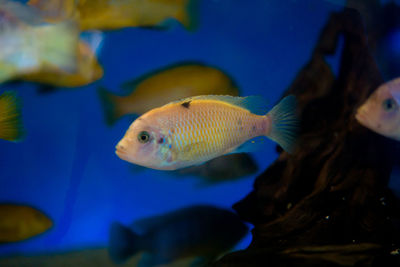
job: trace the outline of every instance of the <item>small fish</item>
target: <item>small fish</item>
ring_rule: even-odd
[[[21,118],[20,102],[16,95],[14,91],[5,91],[0,97],[0,139],[11,141],[17,141],[21,139],[23,135],[23,129],[22,125]]]
[[[184,176],[190,175],[199,177],[204,180],[204,184],[209,185],[222,182],[226,182],[234,180],[254,174],[258,169],[257,163],[253,159],[251,156],[245,153],[238,153],[236,154],[230,154],[215,158],[201,165],[193,166],[177,170],[173,172],[176,175]]]
[[[41,16],[32,8],[21,3],[12,1],[0,0],[0,83],[13,78],[18,75],[26,74],[50,65],[56,66],[66,71],[74,71],[76,67],[77,53],[76,53],[79,35],[79,31],[75,24],[71,21],[67,21],[54,24],[44,23]]]
[[[29,206],[12,204],[0,204],[0,243],[13,242],[21,241],[32,237],[40,234],[46,231],[52,227],[53,223],[48,217],[38,210]]]
[[[169,213],[147,218],[134,222],[131,227],[126,227],[118,223],[113,223],[110,229],[109,248],[110,257],[119,264],[140,251],[150,252],[152,255],[152,264],[165,264],[180,259],[191,257],[199,257],[207,260],[211,260],[223,253],[228,251],[247,234],[248,228],[239,218],[236,214],[228,210],[206,205],[200,205],[180,209]]]
[[[256,137],[268,137],[276,142],[285,150],[289,152],[293,151],[296,139],[297,118],[296,113],[296,98],[292,95],[286,97],[266,115],[257,114],[265,114],[263,106],[264,102],[261,97],[241,97],[208,95],[193,97],[173,102],[145,113],[131,124],[125,135],[116,147],[116,154],[123,160],[150,168],[162,170],[174,170],[200,164],[217,157],[231,153],[247,152],[253,150],[258,144]]]
[[[77,67],[76,71],[68,72],[54,65],[49,65],[44,68],[19,76],[15,79],[17,79],[60,87],[77,87],[89,84],[99,79],[103,76],[103,68],[99,63],[96,56],[98,52],[97,47],[101,45],[102,40],[97,40],[93,46],[89,43],[87,41],[81,40],[78,45],[77,63]],[[102,37],[97,36],[96,38],[102,39]]]
[[[174,19],[180,22],[188,29],[193,29],[196,25],[196,16],[194,15],[195,5],[195,0],[95,0],[30,0],[28,4],[39,9],[50,22],[59,21],[66,19],[78,19],[81,31],[92,30],[112,30],[127,27],[159,27],[164,25],[168,19]]]
[[[385,83],[378,87],[368,99],[358,108],[356,118],[360,124],[384,136],[400,141],[400,90],[400,78],[398,78]]]
[[[171,65],[147,74],[142,77],[126,83],[122,85],[122,88],[132,93],[125,96],[120,96],[110,93],[103,89],[98,90],[103,103],[107,123],[110,125],[116,122],[117,119],[125,115],[130,114],[140,115],[150,110],[175,100],[198,95],[230,95],[235,96],[239,95],[239,91],[233,80],[225,73],[213,67],[195,62],[190,62]]]

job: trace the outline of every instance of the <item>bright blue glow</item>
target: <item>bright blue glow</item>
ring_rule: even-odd
[[[16,202],[29,204],[41,209],[53,219],[55,225],[48,233],[24,242],[0,246],[0,255],[64,250],[92,245],[103,246],[107,244],[109,224],[115,220],[126,224],[140,218],[166,212],[194,204],[210,204],[229,208],[251,191],[255,175],[241,180],[208,187],[199,187],[199,180],[192,177],[174,179],[160,171],[151,170],[133,171],[129,164],[119,159],[114,152],[114,148],[132,121],[127,116],[112,127],[105,126],[102,107],[96,91],[99,84],[117,92],[121,83],[158,68],[184,60],[197,60],[220,68],[228,73],[239,85],[242,95],[263,95],[273,106],[291,83],[302,66],[307,63],[320,32],[334,6],[319,0],[300,1],[262,0],[214,1],[208,0],[201,3],[199,30],[189,33],[180,26],[166,31],[130,28],[105,33],[105,39],[99,58],[105,69],[104,79],[91,85],[72,90],[68,89],[46,94],[38,94],[34,85],[28,84],[1,87],[1,91],[8,89],[16,89],[23,102],[23,115],[26,138],[22,143],[12,143],[0,140],[0,202]],[[267,141],[263,150],[252,153],[259,165],[259,174],[276,158],[275,143]],[[249,235],[237,248],[245,248],[250,242]]]

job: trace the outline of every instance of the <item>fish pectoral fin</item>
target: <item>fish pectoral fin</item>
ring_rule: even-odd
[[[233,149],[226,154],[240,153],[251,152],[259,150],[261,145],[265,143],[265,141],[267,138],[263,136],[259,136],[249,140]]]

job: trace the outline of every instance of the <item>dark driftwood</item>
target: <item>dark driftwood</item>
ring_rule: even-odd
[[[227,255],[214,264],[217,266],[373,266],[379,263],[386,263],[378,266],[400,266],[399,256],[394,255],[400,244],[399,225],[400,212],[398,202],[387,186],[394,159],[400,158],[395,150],[396,142],[380,136],[361,126],[355,119],[354,114],[356,109],[383,81],[374,60],[369,51],[360,14],[353,9],[346,9],[342,12],[332,14],[321,34],[310,61],[300,72],[286,93],[296,95],[299,101],[299,112],[301,119],[301,128],[298,149],[292,156],[282,151],[279,158],[261,175],[255,180],[254,190],[234,207],[241,217],[255,225],[252,243],[248,249]],[[339,35],[345,40],[340,57],[340,71],[336,78],[323,57],[338,52]]]

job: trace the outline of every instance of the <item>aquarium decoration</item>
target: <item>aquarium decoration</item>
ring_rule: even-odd
[[[341,12],[332,14],[322,31],[309,61],[298,74],[284,95],[294,94],[298,97],[301,128],[298,149],[291,155],[279,149],[281,155],[269,168],[256,179],[253,191],[233,207],[243,219],[254,224],[252,243],[247,249],[228,254],[213,265],[218,266],[400,266],[399,254],[400,246],[400,217],[398,200],[387,186],[393,165],[399,163],[399,155],[396,142],[381,136],[361,126],[356,120],[354,114],[356,110],[383,81],[381,74],[370,51],[361,15],[354,9],[345,9]],[[340,68],[337,77],[327,63],[326,57],[340,52]],[[342,50],[339,45],[341,38],[343,42]]]

